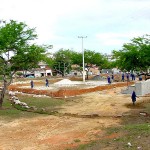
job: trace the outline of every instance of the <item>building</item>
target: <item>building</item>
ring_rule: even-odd
[[[40,67],[38,68],[32,68],[31,70],[25,71],[18,71],[16,74],[18,74],[18,72],[22,73],[22,75],[23,73],[25,77],[40,77],[53,76],[52,71],[53,70],[49,67],[48,66],[45,62],[39,62],[38,66]]]

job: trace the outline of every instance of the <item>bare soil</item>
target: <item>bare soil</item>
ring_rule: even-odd
[[[131,109],[132,111],[132,106],[131,102],[130,95],[122,95],[120,91],[122,87],[117,87],[115,88],[101,91],[97,91],[83,94],[78,96],[72,97],[70,102],[63,106],[58,110],[60,114],[65,114],[60,116],[51,116],[53,115],[46,116],[42,116],[34,118],[28,119],[17,119],[13,121],[9,122],[5,122],[0,119],[0,150],[64,150],[68,148],[73,148],[81,144],[89,142],[93,140],[97,140],[98,135],[104,138],[114,138],[118,136],[117,133],[112,135],[108,137],[105,136],[105,132],[104,128],[112,126],[120,126],[122,122],[121,117],[124,115],[130,115]],[[145,101],[146,97],[141,97],[137,102],[137,107],[139,103]],[[136,108],[135,111],[142,108]]]

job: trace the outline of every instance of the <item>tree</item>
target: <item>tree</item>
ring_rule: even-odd
[[[148,35],[144,35],[144,36],[136,38],[133,38],[131,41],[131,43],[127,43],[123,45],[123,49],[118,51],[116,50],[113,51],[113,55],[117,65],[121,70],[128,70],[126,71],[134,70],[138,70],[142,71],[142,70],[146,71],[150,66],[150,36]]]
[[[99,66],[99,68],[102,68],[103,65],[106,60],[105,60],[103,55],[100,53],[90,50],[85,50],[84,54],[85,58],[85,65],[86,63],[85,67],[87,71],[87,80],[88,78],[88,73],[91,67],[93,67],[93,65]]]
[[[88,74],[91,67],[93,67],[93,65],[95,65],[99,67],[100,68],[104,67],[105,64],[107,64],[107,59],[100,53],[90,50],[84,50],[84,58],[85,66],[87,74],[87,80],[88,78]],[[74,57],[73,62],[74,64],[78,64],[79,65],[81,70],[80,71],[82,70],[83,63],[82,56],[83,58],[82,53],[75,53],[73,59]]]
[[[54,54],[54,58],[55,62],[53,68],[54,66],[54,70],[61,74],[63,75],[61,76],[65,76],[66,73],[69,73],[70,67],[71,69],[72,59],[74,52],[68,49],[68,50],[61,49]]]
[[[35,44],[31,44],[34,42],[31,42],[37,38],[37,34],[35,32],[35,28],[29,28],[26,24],[22,22],[18,22],[11,20],[8,23],[4,22],[1,24],[0,29],[0,75],[2,76],[3,82],[2,90],[0,94],[0,107],[2,107],[3,101],[7,87],[11,84],[13,76],[15,72],[21,69],[25,69],[26,70],[32,68],[36,66],[40,60],[44,59],[45,55],[44,54],[46,50],[46,46],[40,46]]]
[[[72,50],[67,50],[61,49],[55,53],[54,56],[54,62],[55,62],[53,66],[54,70],[55,70],[63,76],[67,71],[68,73],[71,67],[71,64],[75,64],[79,67],[74,68],[74,69],[79,71],[82,72],[83,68],[83,54],[80,52],[76,52]],[[87,71],[87,80],[88,78],[88,73],[90,68],[94,65],[98,66],[100,68],[108,66],[108,61],[106,57],[100,53],[90,50],[86,50],[84,51],[85,67]]]

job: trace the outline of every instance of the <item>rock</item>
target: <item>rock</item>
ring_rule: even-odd
[[[24,102],[20,102],[20,105],[25,106],[26,106],[28,105]]]
[[[140,112],[140,115],[145,116],[149,115],[145,112]]]
[[[137,149],[138,150],[142,150],[142,147],[138,146]]]
[[[126,144],[131,147],[133,145],[129,142]]]
[[[21,107],[29,109],[31,107],[27,106],[23,106]]]

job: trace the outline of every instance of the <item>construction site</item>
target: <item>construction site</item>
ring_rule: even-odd
[[[20,97],[24,97],[28,98],[36,96],[43,97],[48,97],[50,101],[53,98],[57,99],[61,99],[67,101],[67,103],[54,109],[57,114],[47,115],[43,116],[43,115],[33,118],[21,118],[8,122],[0,122],[0,137],[5,137],[0,140],[0,149],[4,150],[8,150],[13,148],[15,150],[59,150],[76,149],[79,145],[83,144],[87,144],[93,141],[98,141],[104,139],[108,139],[114,141],[118,138],[122,136],[122,133],[117,132],[111,133],[108,137],[104,128],[114,127],[123,125],[123,121],[126,117],[134,122],[133,118],[138,117],[138,118],[142,117],[148,124],[150,119],[150,114],[149,110],[144,106],[150,104],[150,80],[123,82],[113,82],[110,84],[108,84],[107,80],[89,80],[84,83],[80,81],[67,78],[67,79],[60,78],[58,79],[49,79],[49,87],[45,87],[45,79],[38,80],[34,80],[34,87],[35,88],[31,89],[30,84],[30,80],[15,82],[9,86],[9,91],[13,92]],[[111,143],[102,144],[92,149],[96,150],[101,149],[110,150],[116,149],[116,145]],[[139,97],[137,101],[135,106],[132,106],[131,98],[131,94],[134,89]],[[145,144],[139,141],[139,147],[143,148]],[[148,140],[145,140],[147,145],[145,150],[150,146]],[[30,105],[28,111],[31,112]],[[117,147],[121,149],[122,145]],[[128,146],[129,149],[133,147]],[[32,107],[32,113],[34,110]]]

